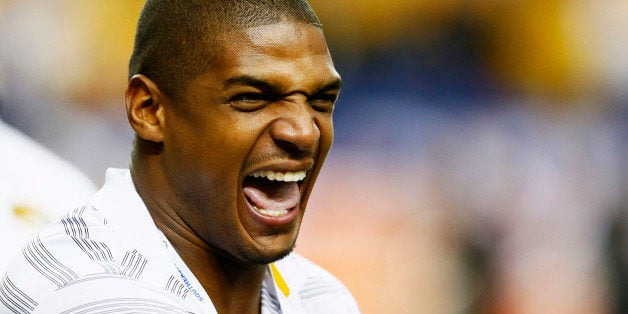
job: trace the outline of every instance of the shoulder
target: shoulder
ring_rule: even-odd
[[[346,286],[331,273],[295,252],[285,258],[274,263],[289,288],[292,297],[298,296],[301,303],[308,313],[359,313],[359,308],[353,296]]]
[[[34,307],[43,299],[55,291],[77,281],[86,275],[97,274],[119,274],[119,267],[114,261],[114,249],[111,242],[111,235],[112,231],[102,214],[90,206],[83,206],[72,211],[57,221],[43,229],[25,245],[9,266],[2,280],[2,292],[0,296],[0,310],[3,306]]]
[[[178,300],[140,281],[125,276],[110,274],[86,276],[77,281],[56,290],[41,300],[33,313],[101,313],[105,312],[144,313],[193,313],[186,309],[184,304],[180,304]]]
[[[8,274],[18,274],[26,276],[39,275],[47,277],[58,286],[64,285],[76,278],[81,273],[115,272],[111,265],[113,257],[112,229],[109,225],[107,219],[98,211],[91,206],[84,205],[66,213],[63,217],[44,228],[27,243],[7,270]],[[35,274],[27,270],[36,270]]]

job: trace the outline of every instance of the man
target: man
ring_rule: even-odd
[[[320,24],[308,4],[299,0],[265,1],[204,1],[148,0],[140,16],[125,98],[129,122],[137,134],[129,170],[109,169],[104,187],[86,205],[71,212],[59,222],[45,229],[27,245],[4,276],[0,296],[4,310],[19,313],[93,313],[101,311],[159,313],[355,313],[359,310],[348,290],[334,277],[292,251],[310,192],[332,142],[332,112],[341,85],[327,48]]]

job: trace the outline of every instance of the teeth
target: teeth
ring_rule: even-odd
[[[282,216],[288,213],[288,210],[286,209],[261,209],[255,206],[253,206],[254,210],[255,210],[267,216],[278,217]]]
[[[297,182],[303,180],[306,176],[306,171],[292,172],[284,172],[286,173],[271,171],[260,171],[252,174],[251,176],[258,178],[260,177],[275,181],[292,182]]]

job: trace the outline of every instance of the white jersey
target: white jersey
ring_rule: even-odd
[[[0,257],[0,272],[4,272],[12,257],[19,252],[20,248],[43,226],[57,219],[69,209],[85,203],[96,190],[95,186],[84,174],[64,160],[51,152],[40,144],[0,120],[0,246],[2,250]]]
[[[70,212],[59,221],[45,228],[24,247],[22,254],[17,257],[7,270],[0,288],[0,313],[107,313],[120,312],[147,313],[217,313],[208,295],[166,238],[156,226],[142,200],[135,190],[128,170],[109,169],[104,187],[85,205]],[[281,260],[269,265],[261,289],[261,312],[265,314],[278,313],[359,313],[356,302],[348,290],[333,276],[304,258],[294,253]]]

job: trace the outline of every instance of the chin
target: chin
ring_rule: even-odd
[[[241,255],[243,260],[249,264],[260,265],[265,265],[274,262],[283,258],[290,254],[294,249],[295,245],[293,242],[290,246],[278,249],[269,249],[261,251],[248,249],[244,248],[240,248]]]

